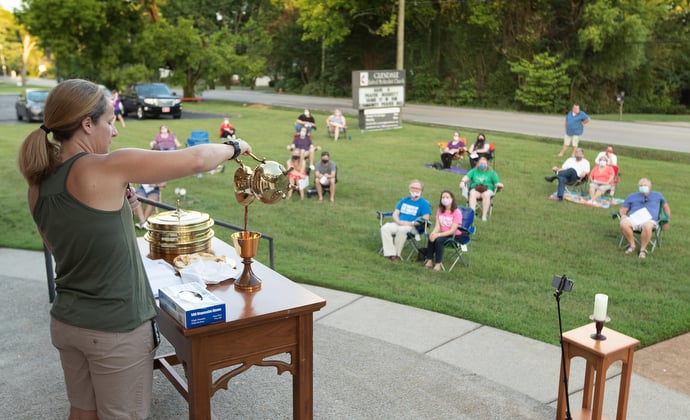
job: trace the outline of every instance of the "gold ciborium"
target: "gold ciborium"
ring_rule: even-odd
[[[239,231],[232,234],[232,238],[235,249],[237,253],[243,260],[244,268],[240,277],[235,280],[234,285],[235,289],[241,291],[245,291],[252,292],[261,289],[261,281],[253,272],[251,266],[252,262],[252,258],[256,256],[261,235],[260,232]]]

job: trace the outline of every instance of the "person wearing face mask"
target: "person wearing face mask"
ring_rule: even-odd
[[[335,162],[331,161],[330,158],[329,152],[325,151],[321,153],[321,161],[315,166],[315,184],[318,196],[318,200],[319,202],[323,201],[323,191],[325,188],[329,189],[330,195],[330,202],[335,202],[335,194],[337,178],[337,170]]]
[[[295,123],[295,132],[301,132],[302,128],[306,128],[307,134],[311,135],[311,131],[316,129],[316,124],[315,119],[308,109],[305,108],[302,114],[299,115]]]
[[[423,184],[418,180],[412,180],[409,185],[409,196],[403,198],[398,202],[392,215],[393,221],[382,225],[380,230],[383,249],[383,255],[392,262],[398,262],[401,260],[400,255],[407,239],[407,233],[417,226],[417,219],[422,218],[429,221],[431,210],[429,202],[422,197],[423,189]]]
[[[451,168],[452,162],[454,159],[458,159],[464,155],[467,150],[465,138],[461,137],[460,133],[456,131],[453,136],[453,139],[449,142],[448,142],[441,155],[441,159],[443,164],[443,168],[446,169]]]
[[[433,271],[441,271],[441,267],[446,240],[456,235],[461,236],[462,232],[459,228],[462,224],[462,214],[457,205],[454,195],[448,190],[444,190],[441,194],[439,205],[436,215],[436,223],[433,230],[429,235],[429,242],[426,253],[425,268],[431,268],[433,264]]]
[[[174,133],[170,132],[167,126],[161,125],[158,133],[151,142],[150,146],[152,149],[165,151],[170,150],[176,150],[181,145],[176,137]]]
[[[306,128],[302,128],[299,132],[293,136],[293,142],[287,146],[288,150],[299,153],[301,158],[305,160],[308,158],[310,163],[309,170],[315,170],[314,161],[314,152],[321,149],[321,147],[313,145],[311,137]]]
[[[476,142],[471,145],[469,150],[470,158],[470,167],[474,168],[478,162],[479,158],[483,157],[487,159],[487,160],[491,158],[490,144],[486,142],[486,138],[483,133],[479,133],[477,137]]]
[[[478,158],[477,166],[469,171],[461,180],[459,186],[463,190],[468,187],[468,206],[474,210],[478,199],[482,199],[482,221],[487,221],[489,211],[491,204],[491,199],[498,189],[504,188],[500,181],[497,173],[489,167],[487,159],[484,157]]]
[[[617,166],[617,156],[613,151],[613,150],[612,146],[608,146],[606,150],[599,153],[596,158],[594,162],[598,162],[601,157],[606,157],[608,161],[608,164],[613,166]]]
[[[590,171],[590,164],[588,160],[584,158],[584,149],[578,148],[575,153],[576,156],[568,158],[560,168],[554,166],[552,169],[556,174],[553,176],[546,176],[544,179],[548,182],[552,182],[558,178],[557,200],[562,202],[566,185],[586,178]]]
[[[597,203],[601,196],[608,191],[610,191],[614,188],[615,176],[615,171],[613,167],[608,164],[608,160],[605,156],[598,158],[597,165],[591,171],[589,175],[589,189],[590,199],[586,202],[589,204]]]
[[[630,254],[636,250],[636,243],[634,237],[634,231],[640,232],[640,247],[639,258],[646,258],[647,254],[647,246],[651,240],[653,231],[658,228],[662,208],[668,218],[662,229],[667,229],[670,223],[671,212],[670,208],[663,195],[659,192],[651,190],[652,184],[650,180],[646,178],[641,178],[638,183],[638,192],[632,193],[627,196],[621,208],[619,213],[621,217],[620,224],[620,228],[621,232],[628,244],[625,253]]]

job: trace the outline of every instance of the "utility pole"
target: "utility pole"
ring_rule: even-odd
[[[405,0],[398,0],[398,11],[397,34],[397,44],[396,67],[397,70],[404,70],[404,37],[405,7]]]

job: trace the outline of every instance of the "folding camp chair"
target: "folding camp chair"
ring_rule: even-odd
[[[461,235],[456,235],[446,240],[445,245],[446,251],[443,259],[449,258],[453,259],[452,263],[447,270],[443,262],[441,263],[442,270],[450,272],[455,267],[458,262],[462,262],[466,267],[469,266],[471,259],[471,244],[472,236],[476,230],[474,223],[475,214],[474,209],[466,207],[459,207],[462,214],[462,226],[459,227],[462,233]]]
[[[206,144],[211,143],[208,132],[206,131],[192,131],[189,137],[186,142],[186,146],[189,147],[194,146],[200,144]]]
[[[497,186],[494,194],[490,197],[489,217],[493,214],[494,203],[494,199],[497,194],[503,189]],[[462,190],[461,194],[465,199],[466,203],[466,207],[469,207],[469,190],[466,183]],[[479,196],[475,204],[475,212],[481,215],[482,211],[482,206],[483,198]]]
[[[427,237],[427,230],[430,225],[430,221],[421,217],[416,220],[416,227],[409,232],[408,231],[405,246],[411,248],[405,260],[409,261],[413,255],[419,255],[424,241]],[[379,226],[382,227],[388,218],[392,218],[393,212],[383,212],[376,210],[377,216],[379,222]],[[378,252],[379,256],[383,254],[383,247],[381,247]]]
[[[669,217],[663,209],[665,202],[661,200],[657,227],[654,228],[649,244],[651,248],[649,252],[652,253],[657,247],[661,247],[662,240],[663,226],[669,222]],[[639,237],[642,232],[639,230],[634,230],[633,234],[637,246],[641,246]],[[621,233],[618,246],[620,247],[627,246],[625,242],[625,238]],[[620,221],[621,218],[620,211],[612,212],[612,218]]]

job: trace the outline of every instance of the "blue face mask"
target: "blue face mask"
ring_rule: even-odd
[[[639,186],[639,192],[643,194],[645,194],[649,193],[649,186],[648,186],[642,185],[644,186]]]
[[[487,165],[483,164],[482,164],[478,166],[479,169],[483,171],[487,169]]]

